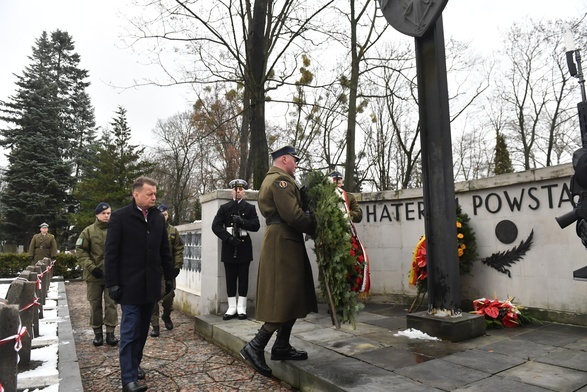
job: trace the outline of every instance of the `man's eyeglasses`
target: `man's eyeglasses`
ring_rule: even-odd
[[[300,159],[300,158],[292,154],[287,154],[291,156],[295,159],[296,164],[297,163],[299,163]]]

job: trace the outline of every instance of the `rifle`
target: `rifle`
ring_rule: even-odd
[[[582,69],[580,51],[569,49],[572,45],[567,44],[566,58],[569,71],[572,77],[577,77],[581,89],[582,99],[577,105],[580,133],[582,143],[582,147],[576,150],[573,154],[573,165],[574,173],[571,177],[570,182],[571,202],[573,206],[573,210],[559,217],[555,218],[560,227],[564,228],[580,219],[587,219],[587,101],[585,89],[585,82]],[[575,55],[576,65],[573,60],[573,54]]]

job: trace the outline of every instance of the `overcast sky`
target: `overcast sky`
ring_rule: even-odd
[[[75,40],[76,50],[81,56],[81,68],[89,70],[91,85],[88,90],[94,107],[98,126],[106,127],[112,119],[118,106],[122,105],[128,112],[127,117],[133,133],[133,144],[153,145],[151,132],[158,119],[165,119],[179,112],[190,108],[190,94],[186,88],[139,87],[124,90],[119,87],[132,85],[134,80],[159,74],[160,69],[139,64],[136,55],[123,47],[119,37],[124,31],[125,22],[119,12],[133,12],[119,9],[131,2],[127,0],[102,0],[94,2],[83,0],[0,0],[0,100],[4,100],[15,93],[15,74],[21,75],[25,66],[29,65],[33,46],[43,31],[51,32],[57,29],[66,30]],[[505,30],[515,21],[522,21],[527,18],[533,19],[579,17],[587,12],[587,2],[583,0],[493,0],[489,1],[467,0],[449,0],[443,15],[445,36],[469,41],[480,50],[495,50],[501,41],[499,33]]]

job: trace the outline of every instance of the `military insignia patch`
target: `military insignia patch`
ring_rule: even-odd
[[[288,184],[286,181],[280,181],[279,183],[279,187],[282,188],[286,188]]]

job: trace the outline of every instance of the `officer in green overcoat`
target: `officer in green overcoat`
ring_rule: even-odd
[[[286,146],[272,152],[273,165],[268,172],[259,190],[258,201],[259,210],[266,220],[267,227],[264,236],[260,253],[256,298],[256,319],[265,322],[257,334],[241,351],[241,356],[249,361],[255,370],[268,378],[273,373],[264,360],[264,349],[274,332],[277,331],[277,336],[271,351],[271,360],[304,360],[308,358],[307,352],[294,349],[289,342],[292,329],[296,319],[305,317],[309,312],[317,312],[317,301],[311,267],[304,242],[303,233],[313,234],[315,225],[309,214],[302,209],[301,193],[294,179],[294,173],[300,159],[292,146]]]
[[[39,226],[40,230],[40,233],[35,234],[31,240],[28,250],[28,259],[34,264],[38,261],[47,258],[54,260],[57,253],[57,247],[55,237],[48,232],[49,225],[44,222]]]

